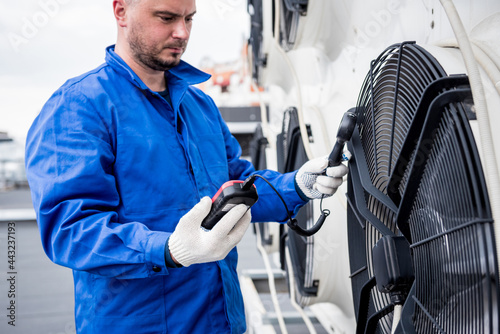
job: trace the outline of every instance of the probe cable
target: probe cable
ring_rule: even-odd
[[[320,206],[321,214],[314,226],[308,229],[303,229],[298,223],[296,219],[292,217],[292,214],[289,210],[287,205],[279,191],[265,178],[258,174],[251,174],[244,182],[242,188],[244,190],[249,188],[254,182],[257,177],[261,179],[266,182],[277,195],[283,204],[287,213],[288,219],[287,226],[301,236],[311,236],[317,233],[330,213],[330,210],[326,209],[323,209],[322,204],[324,196],[323,194],[320,202]]]

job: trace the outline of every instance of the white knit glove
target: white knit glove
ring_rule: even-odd
[[[251,215],[246,205],[242,204],[236,206],[226,213],[222,219],[210,230],[203,229],[200,225],[209,212],[212,204],[210,197],[205,197],[181,218],[175,230],[169,238],[168,245],[172,257],[185,267],[197,263],[213,262],[224,259],[242,238],[246,231],[250,223]]]
[[[297,186],[299,194],[302,198],[306,197],[308,199],[319,199],[323,197],[328,197],[334,194],[343,181],[343,177],[347,174],[348,168],[343,164],[333,167],[328,167],[328,156],[313,159],[305,163],[298,171],[295,177],[296,186]],[[351,154],[346,151],[345,155],[349,156]]]

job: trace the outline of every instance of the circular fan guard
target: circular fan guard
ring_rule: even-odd
[[[361,89],[357,105],[358,123],[349,146],[353,158],[350,164],[348,187],[348,230],[352,288],[358,324],[356,332],[391,333],[394,299],[391,293],[382,293],[376,277],[372,250],[382,237],[403,235],[410,246],[415,280],[410,290],[406,288],[403,321],[397,330],[407,333],[498,333],[498,273],[491,214],[481,165],[464,107],[471,99],[467,78],[463,76],[448,77],[436,60],[421,47],[409,41],[389,47],[374,61]]]

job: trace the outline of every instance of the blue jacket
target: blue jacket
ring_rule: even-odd
[[[183,62],[166,73],[172,106],[157,93],[151,91],[114,51],[113,45],[107,49],[105,63],[94,70],[66,82],[48,101],[34,122],[28,134],[26,148],[26,168],[44,250],[53,262],[74,269],[76,327],[79,333],[241,333],[245,331],[244,308],[236,271],[237,252],[234,248],[224,260],[214,263],[199,264],[184,268],[166,268],[164,256],[165,244],[180,218],[205,196],[213,196],[225,181],[245,178],[255,170],[249,161],[240,159],[241,148],[229,131],[213,101],[193,85],[207,80],[210,76]],[[252,209],[253,221],[286,221],[286,213],[280,201],[270,187],[258,179],[256,183],[260,199]],[[304,203],[295,190],[293,179],[296,173],[282,174],[268,170],[258,172],[272,182],[284,197],[290,209],[296,212]]]

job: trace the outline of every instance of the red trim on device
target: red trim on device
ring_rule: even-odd
[[[221,194],[224,189],[231,186],[236,183],[242,183],[245,181],[237,180],[231,180],[233,181],[228,181],[223,184],[218,191],[213,197],[212,199],[212,203],[214,203],[215,199]]]

